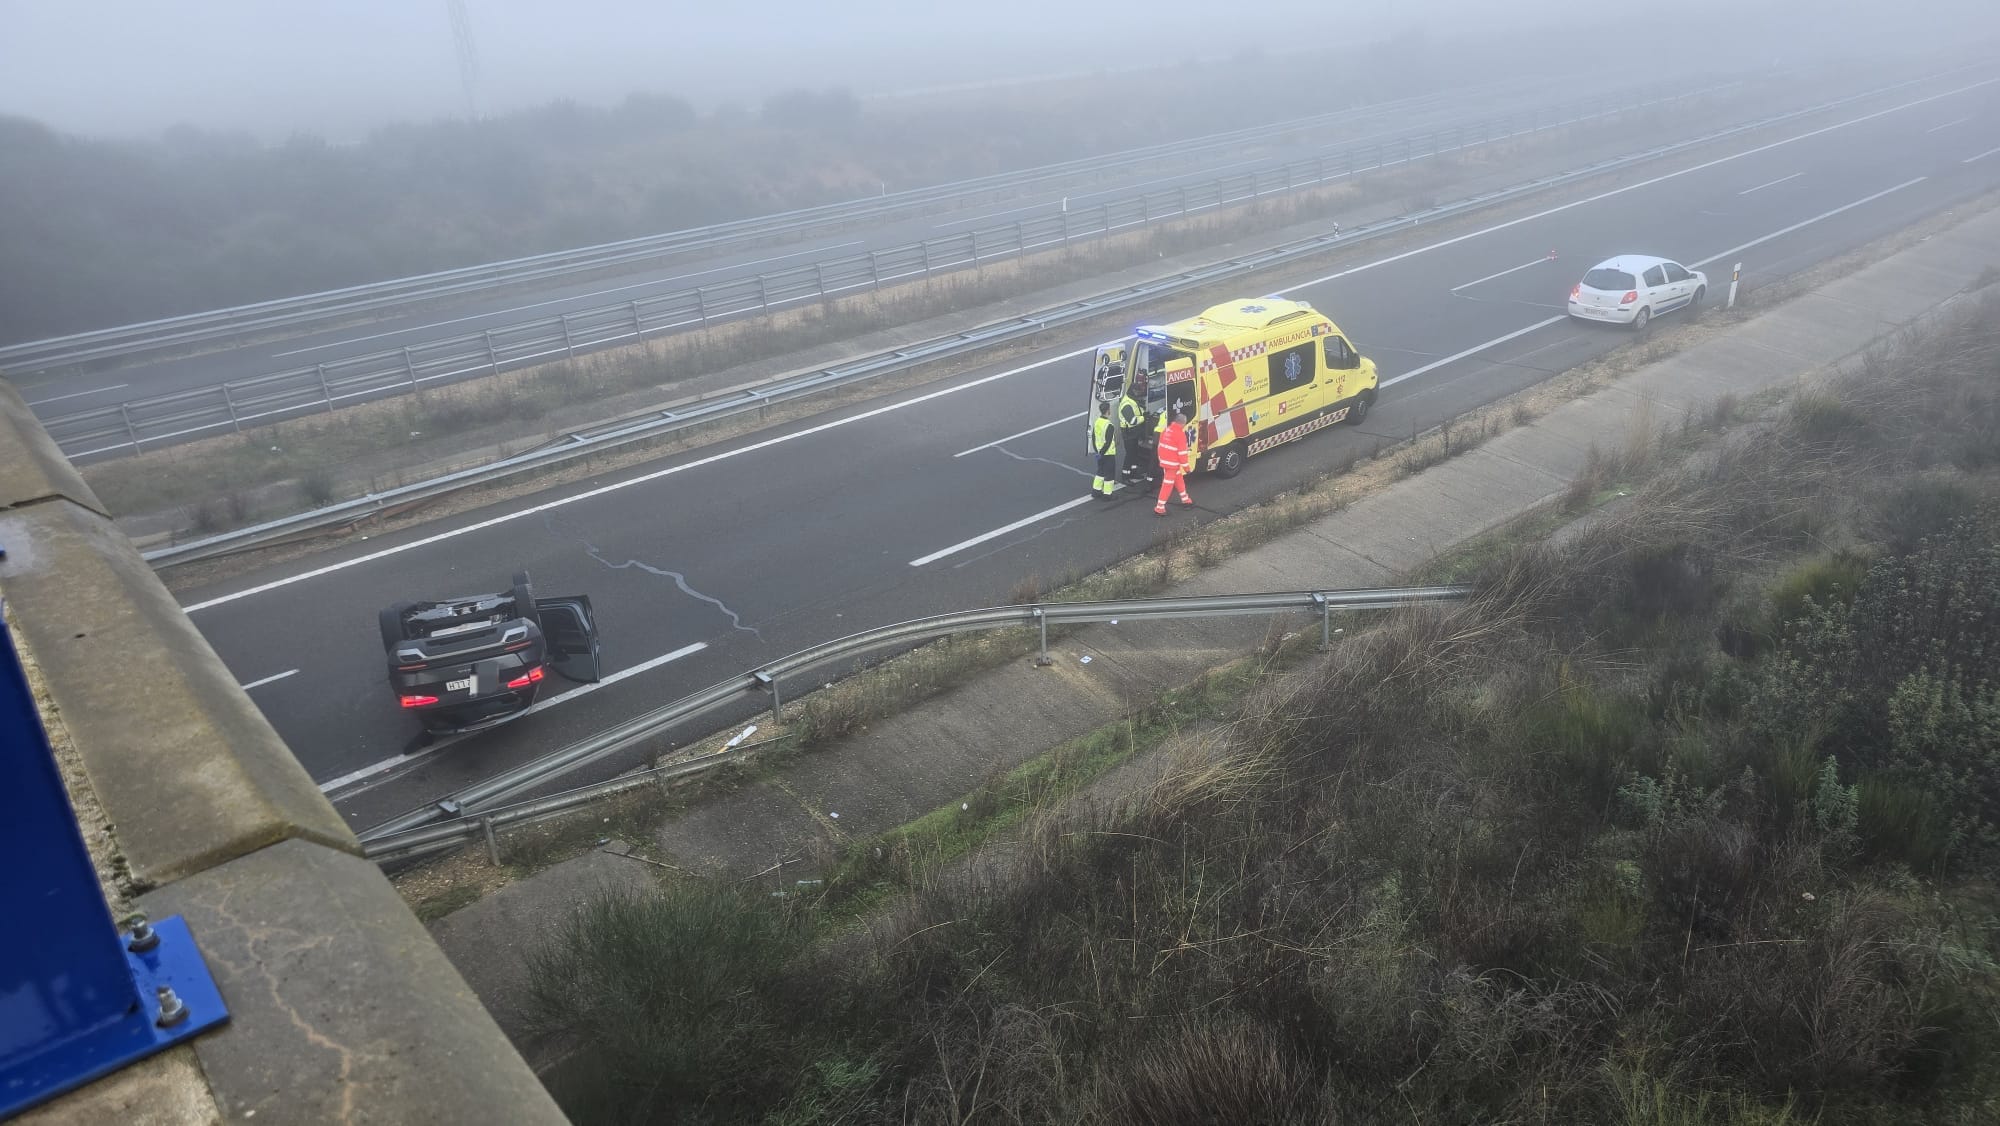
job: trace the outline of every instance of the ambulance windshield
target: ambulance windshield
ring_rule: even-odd
[[[1151,383],[1163,383],[1163,374],[1168,363],[1174,360],[1193,360],[1189,353],[1171,347],[1163,343],[1141,339],[1135,343],[1135,371],[1146,375]]]

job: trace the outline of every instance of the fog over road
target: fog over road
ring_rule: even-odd
[[[1147,502],[1089,505],[1080,422],[1091,339],[1075,337],[1002,365],[582,483],[506,502],[183,594],[189,613],[317,780],[351,779],[341,808],[363,825],[595,731],[765,660],[841,634],[930,613],[1003,601],[1020,577],[1094,570],[1150,542],[1163,528]],[[1618,330],[1566,322],[1561,303],[1583,267],[1617,252],[1655,252],[1707,270],[1719,284],[1740,258],[1751,281],[1791,273],[2000,184],[2000,80],[1964,75],[1955,82],[1756,142],[1746,150],[1689,159],[1588,197],[1373,256],[1364,248],[1336,267],[1271,288],[1321,307],[1382,367],[1384,393],[1365,427],[1338,427],[1256,458],[1236,480],[1194,479],[1198,510],[1175,521],[1204,520],[1258,501],[1352,455],[1530,385],[1630,339]],[[405,758],[414,725],[395,708],[384,682],[374,611],[398,599],[498,588],[515,567],[531,568],[541,591],[589,593],[603,616],[606,667],[619,678],[587,692],[563,685],[524,720]],[[1135,313],[1133,320],[1170,320],[1196,310],[1176,308]],[[1325,583],[1341,585],[1339,561],[1330,557]]]

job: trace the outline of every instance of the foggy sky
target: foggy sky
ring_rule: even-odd
[[[1672,43],[1706,42],[1702,54],[1772,55],[1843,48],[1860,51],[1915,39],[1962,44],[2000,30],[1994,0],[1934,0],[1898,6],[1852,0],[1736,0],[1715,10],[1715,0],[1681,0],[1635,7],[1627,0],[1261,0],[1253,6],[1199,0],[1003,0],[975,5],[951,0],[568,0],[466,0],[480,59],[479,109],[493,113],[563,98],[602,105],[638,91],[678,95],[706,108],[724,101],[753,102],[782,88],[846,85],[864,96],[1018,76],[1079,73],[1263,47],[1270,50],[1324,43],[1330,56],[1418,26],[1443,35],[1584,20],[1629,25],[1635,71],[1677,66]],[[125,0],[0,0],[0,113],[30,117],[68,132],[105,136],[149,134],[175,124],[248,131],[271,140],[299,131],[350,140],[379,123],[460,115],[464,102],[446,0],[191,0],[178,4]],[[1500,56],[1495,71],[1551,62]]]

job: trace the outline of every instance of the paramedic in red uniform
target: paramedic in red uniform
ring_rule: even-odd
[[[1167,512],[1166,503],[1169,495],[1177,489],[1182,505],[1191,505],[1192,501],[1184,483],[1184,475],[1193,467],[1186,431],[1184,412],[1175,410],[1172,425],[1164,428],[1157,441],[1157,456],[1162,475],[1162,482],[1155,509],[1156,514],[1164,516]]]

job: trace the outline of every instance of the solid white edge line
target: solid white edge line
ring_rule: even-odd
[[[962,457],[1013,441],[1031,434],[1087,416],[1088,411],[1082,411],[1024,430],[1009,436],[953,454],[954,458]]]
[[[1961,124],[1971,118],[1967,116],[1934,126],[1926,130],[1926,133],[1933,133]]]
[[[534,704],[515,719],[524,718],[564,702],[584,696],[598,689],[706,649],[706,642],[697,642],[607,676],[595,683],[582,685]],[[402,765],[434,754],[478,732],[471,732],[441,740],[419,752],[402,754],[320,784],[318,788],[324,794],[330,794]]]
[[[711,269],[660,278],[528,304],[397,329],[371,335],[320,344],[285,352],[273,353],[273,358],[285,357],[379,339],[400,334],[456,324],[488,317],[532,310],[558,304],[648,287],[724,271],[736,267],[764,264],[811,253],[820,253],[863,244],[857,240],[831,246],[812,248],[781,255],[718,266]]]
[[[1091,345],[1006,371],[829,422],[474,523],[184,607],[187,614],[318,577],[605,494],[857,422],[1085,354],[1093,354],[1100,345]],[[1622,194],[1924,104],[2000,82],[1996,77],[1888,108],[1575,201],[1286,287],[1287,291],[1308,288]]]
[[[291,677],[301,670],[294,669],[241,685],[241,689],[247,690],[252,689]]]
[[[1826,219],[1925,181],[1927,177],[1920,176],[1799,222],[1690,264],[1697,269]]]
[[[1455,293],[1462,289],[1467,288],[1551,261],[1553,259],[1542,257],[1514,267],[1509,268],[1451,288],[1451,292]]]
[[[1568,319],[1566,314],[1548,318],[1426,364],[1407,372],[1378,383],[1378,388],[1386,388],[1473,355],[1479,352]]]
[[[78,391],[27,402],[25,405],[32,407],[78,397],[126,388],[130,385],[123,383],[89,390]]]
[[[429,535],[404,543],[185,606],[183,613],[192,613],[315,578],[492,527],[722,461],[856,423],[1073,358],[1093,354],[1102,344],[1091,344],[1015,368],[718,453]]]
[[[1746,150],[1553,207],[1485,228],[1296,284],[1272,296],[1286,297],[1286,292],[1307,288],[1512,227],[1737,160],[1945,98],[1999,83],[1999,76],[1836,123]]]
[[[1802,171],[1743,190],[1737,193],[1740,196],[1751,194],[1789,181],[1798,178],[1803,175]]]
[[[910,561],[909,566],[920,567],[1076,507],[1093,502],[1094,497],[1087,495],[1053,507],[917,559]]]
[[[1996,147],[1964,159],[1960,163],[1969,164],[1977,161],[2000,153],[2000,147]]]

